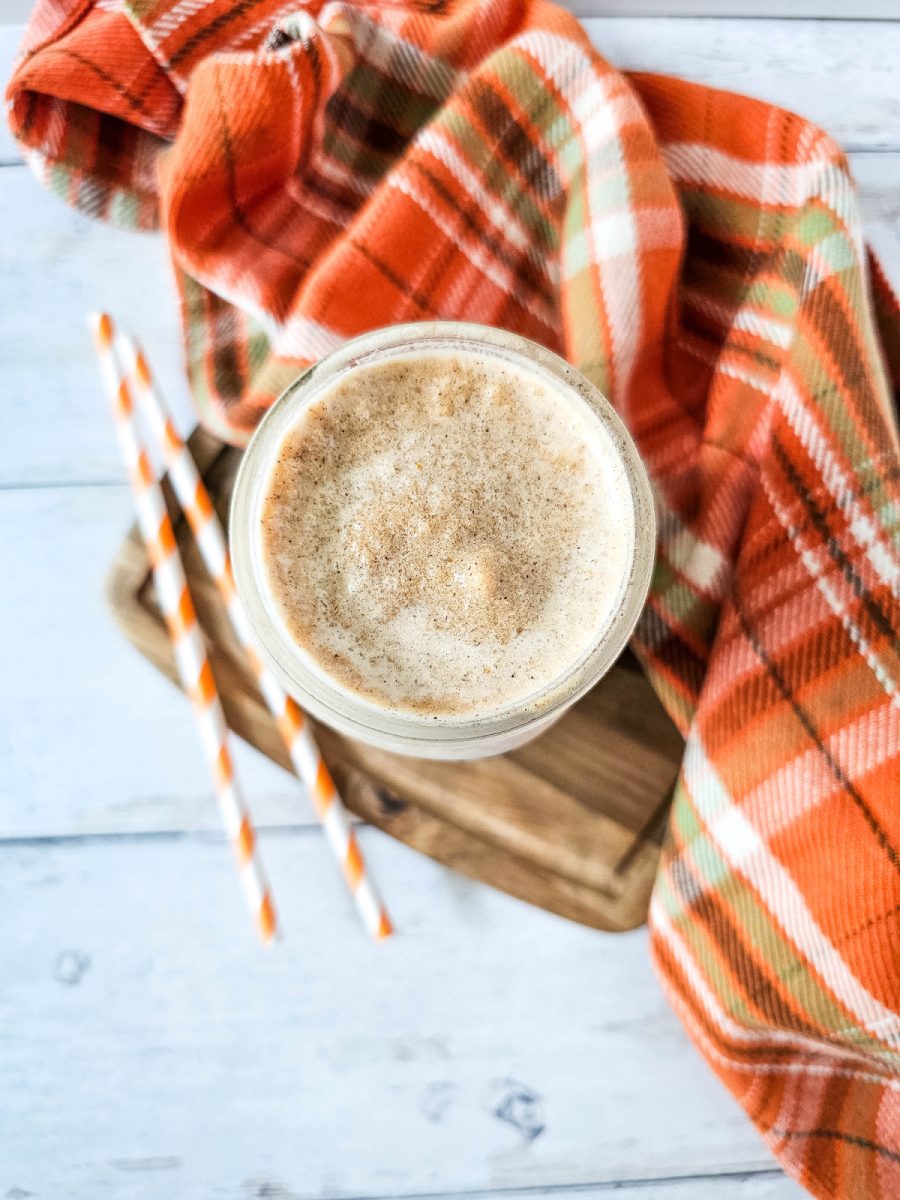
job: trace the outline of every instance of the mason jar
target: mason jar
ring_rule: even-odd
[[[649,587],[655,552],[655,519],[648,477],[629,434],[605,397],[576,369],[542,346],[509,332],[470,323],[426,322],[383,328],[352,339],[302,373],[277,400],[259,424],[242,458],[232,499],[229,537],[236,587],[263,659],[302,709],[339,732],[373,746],[409,756],[447,760],[473,759],[506,752],[539,735],[602,678],[625,647],[641,612]],[[472,353],[537,377],[561,406],[574,406],[613,453],[605,456],[617,466],[610,483],[632,515],[626,563],[614,605],[589,645],[576,661],[561,663],[557,676],[525,697],[487,711],[445,715],[388,708],[345,687],[292,639],[268,585],[263,553],[262,515],[269,482],[284,438],[307,407],[346,374],[394,358],[453,352]]]

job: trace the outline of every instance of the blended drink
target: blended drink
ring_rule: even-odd
[[[619,419],[585,379],[549,352],[501,331],[439,323],[377,331],[343,347],[290,387],[254,435],[238,476],[232,514],[232,541],[237,586],[270,664],[303,706],[344,732],[407,753],[438,757],[471,757],[502,751],[543,729],[607,669],[628,638],[646,593],[652,563],[653,516],[646,476]]]
[[[546,686],[586,651],[610,616],[626,576],[633,537],[631,507],[622,464],[583,413],[566,406],[544,380],[498,361],[456,351],[411,355],[361,368],[336,382],[302,412],[280,445],[262,513],[263,554],[269,586],[290,637],[341,685],[387,708],[442,715],[499,709]]]

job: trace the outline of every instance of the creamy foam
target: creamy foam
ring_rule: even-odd
[[[302,412],[280,445],[263,504],[261,536],[265,576],[288,634],[332,680],[358,695],[392,710],[440,716],[495,712],[548,686],[587,652],[612,615],[629,572],[634,541],[634,520],[627,477],[618,453],[590,412],[543,376],[467,350],[405,355],[354,369],[331,384]]]

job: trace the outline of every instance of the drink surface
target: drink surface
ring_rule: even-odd
[[[553,381],[499,359],[458,349],[406,355],[356,368],[329,384],[301,413],[280,444],[262,508],[261,546],[266,580],[280,618],[293,641],[339,686],[388,710],[436,717],[492,714],[549,686],[588,651],[613,614],[630,569],[634,540],[634,520],[628,480],[618,453],[586,406]]]

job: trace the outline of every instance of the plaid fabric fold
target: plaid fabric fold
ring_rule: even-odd
[[[239,442],[297,370],[357,333],[393,322],[443,316],[503,325],[562,352],[608,394],[632,430],[653,479],[660,529],[658,568],[634,647],[688,743],[651,915],[652,954],[670,999],[702,1053],[748,1112],[783,1165],[818,1197],[885,1200],[900,1195],[900,472],[892,387],[900,362],[899,308],[877,269],[867,267],[852,179],[840,148],[807,121],[767,104],[660,76],[620,74],[601,59],[572,17],[542,0],[404,0],[376,5],[255,0],[41,0],[9,89],[11,126],[38,175],[81,210],[131,228],[166,230],[180,287],[190,381],[205,421]]]

